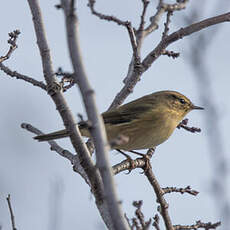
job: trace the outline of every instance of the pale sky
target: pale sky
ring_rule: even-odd
[[[55,152],[51,152],[47,143],[38,143],[32,139],[34,135],[20,128],[21,122],[27,122],[46,132],[62,129],[63,124],[55,108],[54,104],[45,91],[19,80],[11,79],[0,71],[1,85],[0,95],[1,113],[0,126],[2,131],[0,135],[1,150],[0,159],[0,224],[4,230],[11,229],[9,213],[5,198],[10,192],[16,220],[16,225],[18,229],[28,230],[32,228],[36,230],[54,228],[52,208],[60,211],[54,215],[59,217],[54,229],[102,229],[101,221],[92,196],[89,189],[80,176],[73,172],[71,164]],[[180,58],[173,60],[165,56],[160,57],[144,75],[136,87],[133,94],[128,97],[126,102],[156,91],[169,89],[178,91],[186,95],[197,105],[205,107],[205,111],[193,111],[188,116],[190,125],[202,128],[202,133],[194,134],[177,129],[169,140],[158,147],[155,155],[151,161],[153,169],[162,187],[170,186],[185,187],[189,185],[200,192],[197,198],[189,195],[171,194],[166,196],[169,203],[169,212],[172,218],[173,224],[193,224],[197,220],[216,222],[219,219],[211,191],[212,172],[211,161],[207,144],[207,130],[204,125],[205,113],[209,113],[209,109],[200,100],[196,86],[194,73],[184,56],[190,51],[189,39],[195,38],[195,34],[190,37],[179,41],[169,47],[180,54]],[[97,104],[101,112],[106,110],[116,94],[123,85],[122,81],[126,74],[132,52],[127,33],[125,29],[114,24],[102,21],[91,15],[89,9],[86,5],[87,1],[79,1],[78,9],[80,24],[80,35],[83,57],[89,79],[96,92]],[[37,45],[30,11],[26,1],[18,1],[8,0],[1,4],[0,13],[1,28],[0,41],[0,56],[4,54],[8,48],[7,41],[9,32],[16,29],[21,31],[18,42],[18,48],[4,64],[10,68],[39,80],[43,81],[41,62]],[[210,77],[211,87],[214,93],[211,97],[216,105],[226,159],[229,167],[230,158],[229,153],[230,146],[228,130],[230,121],[229,90],[230,81],[229,74],[229,42],[230,32],[228,23],[224,23],[204,56]],[[155,215],[157,206],[152,188],[140,170],[135,170],[129,175],[121,173],[115,177],[117,190],[120,199],[123,203],[123,210],[132,218],[135,210],[131,205],[134,200],[144,200],[143,211],[147,219]],[[50,47],[54,70],[61,66],[64,70],[71,71],[71,67],[66,42],[63,12],[53,7],[59,1],[50,1],[40,0],[48,40]],[[98,0],[97,8],[106,13],[116,15],[123,19],[132,20],[137,25],[141,5],[139,0],[115,1]],[[77,118],[77,113],[85,114],[77,88],[73,87],[64,95]],[[188,9],[174,14],[170,28],[171,32],[185,25],[181,15],[189,15],[190,11],[188,3]],[[161,36],[162,26],[158,32],[147,38],[143,48],[143,56],[157,44]],[[223,6],[217,13],[209,12],[210,4],[202,18],[210,17],[230,10]],[[112,165],[120,161],[124,158],[114,151],[110,156]],[[73,150],[68,139],[58,141],[62,147]],[[230,179],[225,187],[230,191]],[[150,5],[151,10],[155,10],[155,6]],[[208,33],[208,29],[199,33]]]

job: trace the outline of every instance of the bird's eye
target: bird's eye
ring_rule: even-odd
[[[179,99],[179,100],[181,104],[185,104],[187,102],[182,98]]]

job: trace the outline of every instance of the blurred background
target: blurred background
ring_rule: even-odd
[[[174,60],[166,56],[161,56],[143,76],[126,102],[156,91],[168,89],[178,91],[186,95],[197,105],[205,107],[205,111],[196,111],[189,114],[189,125],[202,128],[202,132],[193,134],[178,128],[169,140],[157,148],[156,153],[151,161],[153,169],[162,187],[170,186],[185,187],[189,185],[200,192],[197,198],[189,195],[172,194],[166,195],[173,224],[192,224],[197,220],[216,222],[220,220],[224,223],[219,229],[229,229],[230,215],[229,205],[230,201],[230,185],[229,172],[230,158],[229,125],[230,121],[229,70],[229,48],[230,25],[226,23],[208,28],[176,42],[168,48],[176,52],[180,52],[180,57]],[[79,175],[75,174],[69,162],[54,152],[51,152],[47,143],[38,143],[32,139],[32,134],[20,128],[22,122],[30,123],[44,132],[50,132],[64,127],[52,101],[46,92],[23,81],[13,79],[0,72],[1,85],[0,96],[1,111],[0,116],[0,142],[1,146],[0,161],[0,226],[4,229],[11,229],[10,215],[5,197],[10,193],[18,229],[75,229],[100,229],[104,228],[88,187]],[[86,1],[78,1],[77,10],[80,22],[80,38],[83,57],[89,79],[96,92],[97,104],[101,112],[105,111],[123,85],[122,81],[126,75],[132,52],[127,32],[123,27],[101,20],[91,15]],[[30,10],[26,1],[7,0],[1,4],[0,13],[1,30],[0,39],[0,56],[5,54],[8,49],[8,33],[16,29],[21,31],[18,42],[18,48],[9,60],[3,63],[12,69],[41,81],[44,81]],[[115,177],[118,193],[128,217],[133,217],[134,209],[131,203],[135,200],[144,200],[143,211],[147,219],[154,216],[157,208],[156,199],[152,189],[139,169],[128,175],[121,173]],[[54,69],[61,67],[67,71],[71,71],[71,67],[66,42],[63,12],[54,7],[59,1],[39,0],[50,47]],[[175,13],[171,19],[170,32],[197,21],[229,11],[230,5],[229,0],[203,0],[201,5],[200,1],[189,1],[186,9]],[[112,14],[124,20],[129,20],[138,27],[142,7],[141,0],[112,1],[98,0],[96,6],[99,11],[106,14]],[[81,113],[86,118],[78,88],[74,87],[64,94],[75,115]],[[166,14],[160,22],[160,28],[145,40],[142,52],[143,57],[158,44],[161,37]],[[155,12],[158,1],[150,1],[146,22]],[[112,166],[125,158],[114,151],[110,156]],[[63,147],[73,151],[68,139],[57,141]]]

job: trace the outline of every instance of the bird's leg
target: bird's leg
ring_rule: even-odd
[[[130,152],[143,157],[147,154],[140,153],[136,151],[132,150],[128,151]]]
[[[116,149],[118,152],[125,156],[130,163],[130,168],[128,174],[132,171],[131,170],[135,168],[134,164],[134,160],[127,154],[122,151],[123,150],[117,149]]]
[[[150,156],[149,156],[147,152],[147,154],[143,154],[135,151],[133,150],[128,151],[135,154],[136,154],[140,156],[142,156],[143,160],[145,161],[145,165],[143,169],[144,170],[143,174],[145,172],[150,168],[151,168],[150,160]]]

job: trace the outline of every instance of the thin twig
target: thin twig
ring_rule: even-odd
[[[88,5],[87,5],[90,9],[92,14],[98,17],[103,20],[115,22],[116,24],[126,26],[127,21],[123,21],[123,20],[117,18],[117,17],[109,15],[107,15],[100,13],[99,12],[95,10],[95,5],[96,1],[94,0],[88,0]]]
[[[152,225],[154,226],[156,230],[160,230],[159,224],[159,220],[160,220],[158,215],[156,214],[153,218],[154,221]]]
[[[10,47],[7,53],[6,54],[6,55],[0,57],[0,63],[1,63],[6,60],[9,59],[14,50],[18,47],[17,46],[16,42],[18,37],[20,33],[20,31],[18,30],[13,30],[15,31],[11,32],[8,34],[10,38],[9,37],[8,44],[10,44]]]
[[[13,71],[7,67],[2,63],[0,63],[0,69],[4,72],[9,76],[12,77],[16,77],[14,78],[19,79],[29,83],[35,86],[39,87],[44,90],[48,89],[47,88],[46,83],[45,85],[42,81],[38,81],[28,76],[21,74],[16,71]]]
[[[158,25],[161,17],[165,12],[170,11],[179,11],[185,9],[186,5],[188,2],[188,0],[181,1],[180,3],[171,4],[167,4],[163,3],[163,0],[159,0],[158,6],[157,7],[157,11],[155,15],[150,18],[150,25],[145,28],[145,31],[144,36],[146,36],[153,32],[154,30],[158,29],[159,26]]]
[[[140,32],[144,30],[145,21],[146,11],[147,13],[147,8],[149,4],[150,1],[148,0],[142,0],[143,9],[142,10],[141,19],[139,27],[137,31],[138,32]]]
[[[12,226],[12,230],[17,230],[15,223],[15,219],[12,207],[10,198],[10,194],[9,193],[6,199],[8,204],[8,205],[10,213],[11,222]]]
[[[166,21],[164,24],[164,30],[162,36],[162,40],[165,39],[165,38],[168,34],[169,30],[169,25],[171,21],[170,18],[173,14],[173,11],[168,10],[167,12]]]
[[[127,29],[129,36],[131,44],[133,51],[133,56],[134,56],[136,61],[139,62],[140,62],[140,58],[138,54],[137,47],[137,42],[136,37],[134,31],[134,30],[130,21],[124,21],[114,16],[102,14],[95,10],[95,5],[96,1],[94,0],[88,0],[88,5],[90,9],[92,14],[103,20],[115,22],[117,25],[121,25],[125,27]]]
[[[133,206],[136,207],[135,214],[135,216],[138,218],[136,218],[141,226],[141,229],[143,230],[147,230],[149,227],[151,223],[151,219],[150,219],[147,221],[145,221],[144,215],[141,209],[143,204],[143,201],[141,200],[139,201],[135,201],[133,202]]]
[[[200,222],[202,221],[197,221],[196,224],[190,225],[176,225],[172,226],[174,227],[174,230],[190,230],[188,229],[194,230],[202,228],[206,230],[213,229],[215,229],[221,225],[221,222],[217,222],[212,224],[211,222],[206,223]]]
[[[56,151],[59,155],[67,159],[73,164],[75,156],[74,154],[67,150],[60,147],[56,142],[56,141],[51,140],[53,141],[48,141],[49,146],[50,144],[51,150],[52,150]],[[26,123],[22,123],[21,125],[21,129],[22,128],[28,131],[37,135],[44,135],[44,133],[30,124]]]
[[[192,187],[188,186],[184,188],[169,187],[163,188],[162,189],[164,192],[164,194],[175,192],[180,193],[182,194],[187,193],[191,195],[194,195],[195,196],[199,194],[199,192],[195,190],[194,190],[190,188]]]
[[[196,127],[191,127],[187,126],[188,122],[188,119],[187,118],[183,120],[178,124],[177,128],[179,129],[182,128],[188,131],[193,133],[197,132],[201,132],[201,129]]]
[[[163,49],[161,54],[163,55],[167,55],[168,57],[172,57],[174,59],[178,57],[179,57],[180,53],[178,52],[171,51],[167,50],[164,49],[164,51]]]
[[[73,74],[75,73],[64,72],[61,67],[59,67],[56,73],[55,73],[57,77],[62,77],[62,78],[60,82],[61,86],[63,90],[63,92],[67,91],[69,89],[74,86],[75,82],[74,83]],[[76,83],[77,85],[77,82]]]
[[[51,140],[46,142],[50,145],[50,150],[53,151],[57,152],[59,155],[69,160],[73,166],[73,170],[81,175],[82,177],[89,186],[90,184],[90,182],[87,175],[84,170],[80,163],[81,163],[79,158],[78,155],[75,155],[68,150],[64,149],[59,145],[58,145],[56,141]],[[30,124],[26,123],[22,123],[21,126],[21,128],[25,129],[28,131],[37,135],[43,135],[44,133]]]

